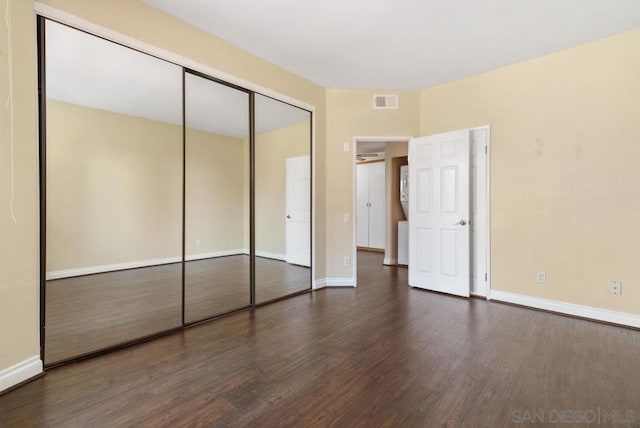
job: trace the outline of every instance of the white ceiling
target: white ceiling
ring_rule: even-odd
[[[66,102],[173,124],[182,124],[182,68],[169,63],[50,21],[46,24],[46,89],[48,98]],[[194,75],[187,75],[186,88],[186,109],[187,125],[207,132],[239,138],[248,138],[248,94]],[[307,121],[311,118],[308,112],[257,94],[256,99],[256,132],[261,133]]]
[[[331,0],[313,1],[291,0],[141,0],[144,2],[328,88],[420,89],[455,80],[601,38],[640,26],[640,0]]]

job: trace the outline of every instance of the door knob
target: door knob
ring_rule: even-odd
[[[467,224],[468,223],[464,220],[460,220],[459,222],[453,224],[455,225],[459,225],[463,226]]]
[[[286,218],[289,219],[292,217],[289,215],[287,215]]]

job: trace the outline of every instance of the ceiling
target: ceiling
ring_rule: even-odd
[[[182,125],[182,68],[172,64],[48,20],[46,27],[46,83],[47,97],[56,100],[177,125]],[[187,126],[208,132],[238,138],[248,138],[248,94],[194,75],[187,75],[186,86],[186,114]],[[261,95],[256,95],[256,133],[262,133],[310,120],[310,114],[303,110]]]
[[[358,155],[370,153],[385,153],[386,149],[386,142],[380,141],[370,141],[372,142],[364,141],[357,141],[356,151]]]
[[[640,1],[636,0],[332,0],[314,1],[288,0],[141,0],[146,3],[327,88],[421,89],[466,77],[601,38],[640,26]]]

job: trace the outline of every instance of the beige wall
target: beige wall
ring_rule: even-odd
[[[245,242],[249,229],[248,204],[249,191],[248,158],[245,163],[245,142],[241,139],[221,136],[193,129],[187,129],[186,164],[186,256],[225,251],[249,249]]]
[[[47,272],[130,262],[143,262],[157,259],[181,257],[182,249],[182,127],[150,120],[52,100],[47,102]],[[243,141],[188,128],[187,132],[186,205],[186,256],[244,249],[244,202],[248,179],[243,172]]]
[[[343,266],[343,257],[353,257],[353,237],[356,214],[353,210],[354,155],[353,138],[357,136],[413,136],[418,134],[419,122],[419,92],[415,91],[335,90],[330,88],[327,92],[327,168],[325,176],[327,193],[327,243],[327,277],[338,278],[350,278],[354,276],[352,266]],[[372,106],[373,94],[399,93],[399,110],[374,110]],[[350,224],[345,224],[343,220],[344,214],[349,214],[353,220]],[[351,144],[351,152],[345,152],[343,148],[344,143]]]
[[[48,99],[47,106],[47,272],[180,256],[182,251],[182,129],[178,126]]]
[[[636,226],[640,220],[640,170],[637,166],[640,154],[640,29],[445,85],[421,91],[421,135],[491,124],[491,194],[492,284],[493,289],[640,314],[640,272],[637,268],[637,256],[640,252],[640,242],[636,237]],[[622,297],[608,294],[608,280],[622,280]],[[535,282],[536,271],[547,271],[547,285],[540,285]]]
[[[13,70],[8,69],[7,50],[8,34],[3,24],[0,32],[0,98],[2,105],[0,112],[0,357],[0,370],[39,354],[39,298],[38,277],[39,267],[38,157],[36,137],[36,98],[35,31],[31,1],[11,1],[11,11],[13,58]],[[10,91],[9,82],[10,73],[13,80],[13,116],[10,110],[3,107]],[[16,222],[12,219],[10,208],[12,181],[14,190],[13,206]],[[6,18],[4,1],[0,9],[0,22],[4,23]],[[13,128],[13,151],[11,141],[11,128]]]
[[[285,166],[287,158],[309,155],[310,122],[305,122],[300,124],[257,135],[255,139],[256,151],[256,251],[261,252],[266,252],[278,255],[285,255],[286,251],[286,187]]]

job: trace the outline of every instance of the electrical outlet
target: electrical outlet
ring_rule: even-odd
[[[610,294],[617,295],[621,295],[622,289],[622,285],[621,281],[610,281],[609,284],[609,290]]]
[[[196,247],[199,248],[200,248],[200,244],[201,242],[200,240],[196,240]]]
[[[542,284],[546,284],[546,272],[542,271],[538,271],[536,275],[536,279],[537,283]]]
[[[344,152],[350,152],[351,148],[350,150],[350,143],[346,142],[343,144],[343,148]]]
[[[350,214],[346,213],[345,213],[343,217],[343,221],[345,224],[349,224],[350,222]]]
[[[350,257],[344,257],[344,264],[345,266],[349,266],[350,264]]]

